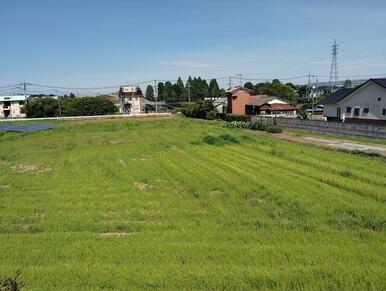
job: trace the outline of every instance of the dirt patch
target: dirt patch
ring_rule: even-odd
[[[137,160],[141,161],[145,161],[150,159],[150,157],[148,156],[141,156],[143,157],[131,158],[131,160],[133,160],[137,161]]]
[[[48,172],[53,170],[53,168],[49,167],[44,168],[40,168],[36,165],[32,164],[17,164],[12,166],[11,165],[11,170],[16,173],[25,173],[32,172],[41,173]]]
[[[140,190],[144,190],[147,189],[152,188],[152,185],[148,184],[144,182],[135,182],[134,184],[136,188]]]
[[[104,233],[100,233],[99,236],[102,237],[125,237],[130,236],[138,233],[136,232],[129,232],[131,233],[123,232],[108,232]]]
[[[222,191],[218,190],[213,190],[208,193],[212,196],[220,196],[224,194]]]

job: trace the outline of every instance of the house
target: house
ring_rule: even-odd
[[[216,110],[220,113],[227,113],[227,109],[228,99],[227,97],[209,97],[203,99],[206,100],[212,101],[213,104]]]
[[[144,98],[142,92],[140,88],[136,86],[121,86],[118,95],[120,107],[120,112],[124,114],[138,114],[143,112],[144,102]]]
[[[274,96],[262,95],[253,95],[252,91],[246,88],[241,87],[237,87],[228,91],[228,113],[239,115],[274,115],[279,114],[292,115],[296,115],[296,107],[284,101],[279,98]]]
[[[363,84],[353,89],[342,88],[328,96],[322,103],[324,106],[324,116],[330,121],[360,122],[373,123],[386,123],[386,78],[382,78],[378,79],[370,79]]]
[[[25,110],[25,106],[26,100],[28,96],[24,95],[17,95],[13,96],[0,96],[0,118],[22,118],[26,117]]]

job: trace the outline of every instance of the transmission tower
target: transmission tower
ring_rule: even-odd
[[[329,83],[331,92],[335,91],[338,78],[337,59],[338,46],[336,42],[336,40],[334,40],[334,44],[332,46],[332,61],[331,65]]]

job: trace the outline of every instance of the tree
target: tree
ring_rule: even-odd
[[[157,86],[158,94],[158,101],[166,99],[165,98],[165,87],[163,83],[161,82],[159,82]]]
[[[151,101],[155,101],[154,91],[153,86],[149,85],[148,85],[146,89],[146,91],[145,96],[147,100]]]
[[[247,82],[244,84],[244,88],[245,88],[249,89],[253,91],[254,90],[254,86],[251,82]]]
[[[173,89],[173,86],[171,82],[170,81],[166,81],[165,84],[164,95],[164,99],[166,103],[174,103],[175,101],[175,97]]]
[[[269,82],[263,83],[259,83],[254,86],[254,94],[262,94],[282,98],[290,102],[295,103],[296,101],[296,97],[295,90],[291,87],[287,85],[281,83],[279,80],[275,79],[270,84]]]
[[[353,87],[352,82],[351,80],[347,79],[344,84],[344,88],[352,88]]]
[[[216,79],[211,79],[209,85],[209,96],[212,97],[219,97],[220,95],[220,89]]]
[[[68,97],[61,97],[60,100],[61,110],[62,116],[84,116],[101,115],[114,114],[119,110],[109,98],[103,96],[93,97],[73,98],[66,96]],[[59,116],[59,100],[49,97],[42,97],[44,98],[33,99],[29,100],[26,105],[26,111],[27,117],[35,118],[48,117],[55,117]]]
[[[175,97],[176,97],[176,101],[179,102],[183,101],[185,93],[185,88],[182,79],[179,77],[176,83],[176,84],[173,85],[173,89]]]
[[[289,82],[285,84],[287,85],[285,86],[288,86],[292,88],[293,90],[297,90],[297,88],[293,83]]]

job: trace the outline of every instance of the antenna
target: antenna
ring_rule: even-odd
[[[332,46],[332,61],[331,65],[329,82],[330,90],[331,92],[335,91],[337,82],[338,80],[337,58],[338,46],[338,45],[336,42],[336,40],[334,40],[334,44]]]

